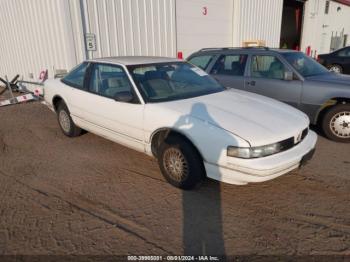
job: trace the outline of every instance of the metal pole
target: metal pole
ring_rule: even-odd
[[[12,102],[10,103],[16,102],[16,98],[14,96],[9,82],[8,81],[7,75],[5,75],[6,84],[11,96],[10,101]]]

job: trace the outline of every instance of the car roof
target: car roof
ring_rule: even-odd
[[[183,60],[168,57],[148,56],[117,56],[113,57],[106,57],[93,59],[87,60],[89,61],[103,63],[109,63],[126,65],[130,65],[151,64],[155,63],[174,62],[183,62]]]
[[[248,53],[252,52],[256,53],[263,52],[269,52],[282,53],[301,52],[299,51],[288,49],[283,49],[264,47],[221,47],[219,48],[204,48],[194,53],[194,54],[198,55],[203,53],[220,54],[236,52],[243,52]]]

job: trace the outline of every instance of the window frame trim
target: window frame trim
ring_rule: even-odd
[[[102,62],[91,61],[90,63],[89,61],[89,69],[90,70],[86,71],[86,76],[84,80],[85,91],[91,94],[110,99],[114,100],[115,102],[133,104],[137,105],[138,104],[143,104],[143,102],[140,98],[137,92],[135,92],[135,87],[134,83],[130,78],[129,72],[125,66],[121,64]],[[129,82],[131,89],[131,91],[133,95],[137,101],[133,102],[123,102],[115,100],[115,98],[98,93],[91,91],[90,88],[91,75],[93,68],[97,65],[106,65],[108,66],[120,68],[125,74],[128,82]]]

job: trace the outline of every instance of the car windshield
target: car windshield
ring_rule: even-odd
[[[282,53],[282,54],[286,60],[290,63],[292,67],[296,69],[301,75],[305,77],[324,74],[329,73],[329,71],[323,66],[317,62],[313,59],[300,52],[292,52],[288,53]]]
[[[185,62],[170,62],[168,63],[163,63],[128,66],[128,69],[131,74],[143,97],[146,102],[163,102],[189,98],[200,96],[223,91],[226,89],[201,69]]]

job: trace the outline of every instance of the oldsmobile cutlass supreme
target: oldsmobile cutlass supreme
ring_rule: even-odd
[[[242,185],[251,182],[263,182],[277,177],[299,167],[312,157],[317,139],[316,134],[308,128],[309,124],[308,117],[300,111],[278,101],[255,94],[233,89],[227,90],[200,68],[178,59],[157,57],[114,57],[86,61],[76,67],[62,79],[46,80],[44,97],[49,107],[57,113],[59,124],[64,134],[70,137],[78,136],[85,130],[157,158],[161,172],[169,183],[183,189],[191,189],[206,177],[232,184]]]

